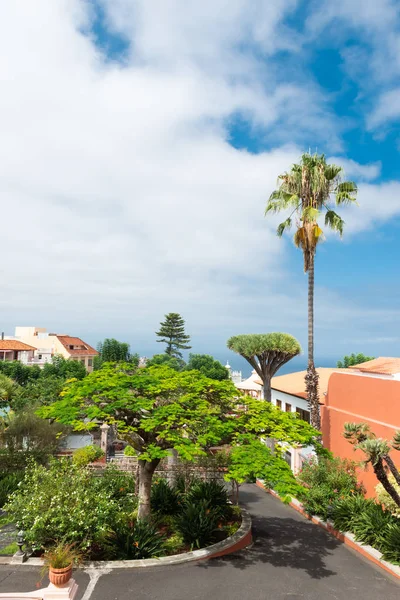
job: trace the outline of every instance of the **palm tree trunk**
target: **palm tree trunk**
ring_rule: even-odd
[[[308,265],[308,365],[306,377],[305,377],[307,396],[310,412],[310,420],[313,427],[320,430],[320,411],[319,404],[318,381],[319,377],[315,369],[314,360],[314,274],[315,252],[310,251]]]

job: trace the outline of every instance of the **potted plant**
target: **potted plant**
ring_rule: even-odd
[[[62,587],[66,585],[71,578],[73,565],[78,563],[81,561],[82,557],[81,553],[75,548],[74,544],[67,544],[63,542],[59,542],[56,546],[45,551],[43,558],[44,562],[43,569],[43,575],[48,571],[49,581],[57,587]]]

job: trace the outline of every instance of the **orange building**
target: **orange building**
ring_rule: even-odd
[[[345,422],[367,423],[378,437],[390,440],[395,432],[400,429],[400,359],[381,357],[342,371],[334,373],[330,376],[325,403],[321,408],[323,443],[334,455],[344,458],[360,461],[364,459],[364,455],[360,450],[354,451],[353,446],[343,436]],[[360,468],[359,478],[366,488],[368,497],[375,496],[375,487],[378,482],[370,465],[366,471]],[[393,451],[391,455],[397,467],[400,467],[400,452]]]

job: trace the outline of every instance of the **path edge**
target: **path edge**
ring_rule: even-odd
[[[311,516],[305,512],[302,504],[297,500],[293,498],[288,505],[299,513],[308,520],[322,528],[339,540],[360,554],[364,557],[400,580],[400,567],[383,560],[382,555],[378,550],[368,545],[363,545],[355,539],[355,536],[349,532],[344,533],[334,528],[331,522],[326,522],[316,516]],[[256,479],[256,485],[282,502],[283,502],[278,493],[264,485],[264,482],[260,479]]]

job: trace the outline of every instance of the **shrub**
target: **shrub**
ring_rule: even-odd
[[[138,500],[135,494],[135,478],[130,474],[119,470],[115,465],[109,464],[106,468],[101,476],[94,478],[93,484],[100,492],[105,494],[117,502],[121,513],[132,514],[138,504]]]
[[[167,538],[165,542],[165,546],[166,554],[171,555],[177,553],[184,548],[184,541],[182,535],[177,532],[171,535]]]
[[[180,501],[177,493],[168,483],[165,479],[161,479],[154,482],[151,491],[151,504],[152,510],[161,515],[175,515],[178,511],[180,507]]]
[[[10,494],[17,490],[19,482],[24,478],[24,474],[21,470],[20,472],[11,473],[1,476],[0,481],[0,507],[2,507],[7,501]]]
[[[385,537],[382,546],[381,550],[383,554],[383,559],[398,565],[400,565],[400,522],[396,521],[388,524],[385,533]]]
[[[298,480],[305,488],[304,493],[299,496],[307,513],[318,515],[325,519],[329,517],[330,507],[334,501],[339,498],[354,494],[362,494],[363,488],[357,483],[356,468],[356,463],[338,458],[333,459],[320,457],[318,460],[314,459],[304,463],[302,471],[298,474]]]
[[[176,529],[181,534],[185,544],[189,545],[191,549],[196,548],[201,548],[208,545],[213,541],[217,528],[218,520],[218,516],[214,510],[209,507],[209,503],[205,500],[201,500],[197,503],[191,502],[187,502],[180,513],[175,519]]]
[[[186,495],[185,500],[188,504],[193,504],[201,502],[205,502],[208,508],[213,510],[220,518],[224,518],[231,514],[232,511],[229,502],[228,494],[223,484],[216,481],[199,481],[192,486]]]
[[[79,467],[65,459],[61,461],[52,460],[49,468],[32,463],[29,464],[24,479],[17,490],[11,495],[5,508],[19,529],[25,529],[27,541],[36,549],[48,547],[61,540],[67,543],[76,543],[76,548],[91,556],[91,548],[109,532],[119,520],[120,507],[110,491],[99,488],[97,480],[88,469]]]
[[[165,538],[159,532],[156,526],[149,520],[142,519],[139,521],[124,522],[115,532],[114,539],[116,558],[127,560],[134,559],[143,559],[157,557],[164,555],[166,551],[165,544]]]
[[[127,456],[137,456],[137,453],[132,446],[128,445],[127,445],[124,450],[124,455]]]
[[[383,510],[381,506],[375,503],[371,503],[370,505],[366,505],[363,511],[354,518],[352,529],[357,541],[370,545],[381,551],[384,546],[388,525],[395,522],[395,517],[388,511]]]
[[[366,499],[361,495],[353,495],[351,496],[347,496],[334,502],[332,506],[332,520],[335,528],[343,532],[352,532],[355,519],[370,505],[374,503],[374,501],[370,499]]]
[[[91,463],[99,459],[104,456],[104,453],[99,446],[94,445],[90,445],[78,449],[74,451],[73,456],[73,463],[79,466],[86,466]]]
[[[47,449],[43,450],[17,451],[11,451],[8,449],[0,449],[0,462],[2,475],[24,471],[29,463],[33,461],[39,464],[46,464],[49,459],[49,453]]]
[[[385,506],[387,510],[388,510],[393,514],[400,517],[400,507],[396,504],[392,498],[388,493],[383,487],[380,482],[375,488],[377,496],[378,501]],[[400,487],[397,483],[393,475],[389,475],[389,480],[396,490],[399,495],[400,493]]]

